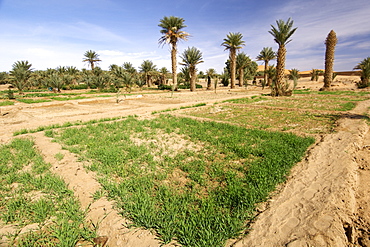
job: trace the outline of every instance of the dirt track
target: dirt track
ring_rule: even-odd
[[[253,231],[240,239],[229,241],[228,246],[370,246],[369,237],[370,207],[369,202],[370,182],[370,167],[368,163],[369,158],[370,136],[369,127],[362,118],[370,106],[370,100],[360,103],[347,117],[340,120],[337,132],[324,136],[320,142],[310,150],[307,158],[294,168],[288,181],[268,203],[260,206],[260,213],[252,226]],[[66,122],[83,121],[108,117],[135,115],[149,117],[152,111],[156,111],[201,103],[211,103],[229,98],[242,97],[262,93],[257,88],[239,91],[219,90],[218,93],[202,91],[196,93],[182,92],[170,98],[170,93],[158,94],[150,94],[124,99],[117,104],[115,98],[45,103],[29,105],[19,103],[19,105],[0,107],[3,115],[0,119],[0,143],[7,143],[12,137],[12,133],[21,129]],[[45,157],[46,161],[51,163],[55,172],[61,175],[69,184],[81,202],[82,206],[90,208],[89,217],[93,222],[101,222],[98,234],[108,236],[108,246],[160,246],[159,242],[150,231],[138,230],[133,231],[124,227],[128,223],[112,209],[112,204],[103,198],[90,205],[92,201],[91,194],[100,187],[94,179],[94,173],[84,171],[83,164],[79,163],[74,155],[62,150],[59,144],[52,143],[42,133],[33,134],[37,146]],[[62,151],[65,155],[63,160],[57,161],[53,155]]]

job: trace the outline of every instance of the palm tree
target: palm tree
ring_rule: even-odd
[[[266,71],[266,72],[268,76],[268,80],[267,84],[270,85],[275,85],[276,81],[276,68],[273,64],[272,66],[269,66],[267,70]],[[262,89],[264,89],[264,84],[263,87]]]
[[[216,75],[216,70],[212,68],[211,68],[206,71],[207,79],[208,80],[207,83],[207,90],[210,90],[211,88],[211,82],[212,78]]]
[[[231,89],[235,88],[235,84],[236,66],[236,54],[238,50],[242,48],[245,44],[245,41],[242,40],[243,36],[241,33],[232,33],[230,32],[224,40],[224,41],[221,45],[225,47],[225,50],[229,50],[229,56],[231,63],[230,65],[231,69],[230,74],[231,72]]]
[[[357,65],[354,68],[354,69],[359,70],[361,70],[361,82],[357,83],[357,86],[360,88],[364,88],[369,86],[370,74],[370,57],[367,57]]]
[[[10,83],[19,90],[19,94],[23,94],[23,90],[28,86],[28,80],[30,79],[32,71],[31,66],[33,65],[26,61],[18,61],[13,64],[12,69],[10,72]]]
[[[196,87],[196,65],[200,64],[200,63],[204,62],[202,56],[202,52],[196,48],[194,47],[188,47],[183,53],[181,57],[182,61],[180,64],[185,66],[189,68],[190,78],[190,91],[195,91]]]
[[[242,87],[244,82],[244,69],[252,62],[250,58],[243,52],[241,53],[239,53],[236,58],[236,66],[238,71],[239,77],[239,86]]]
[[[148,87],[151,87],[151,77],[156,70],[156,64],[155,66],[151,60],[144,60],[140,68],[139,66],[140,72],[142,72],[144,74],[146,83]]]
[[[321,73],[323,73],[323,71],[318,69],[312,69],[311,72],[311,81],[318,81],[320,74]]]
[[[298,80],[300,77],[299,70],[294,68],[290,70],[289,71],[290,74],[288,76],[290,80],[293,80],[294,84],[293,91],[296,88]]]
[[[293,28],[293,21],[290,17],[285,23],[282,19],[276,21],[277,27],[271,25],[271,29],[269,32],[274,38],[274,40],[279,46],[277,55],[276,78],[275,88],[272,91],[272,95],[281,96],[285,95],[285,92],[282,84],[283,84],[285,74],[286,46],[291,40],[290,38],[298,28]]]
[[[83,62],[87,62],[90,66],[92,70],[94,70],[95,64],[96,63],[100,62],[99,56],[95,51],[89,50],[90,51],[86,51],[84,55]]]
[[[329,90],[330,87],[333,80],[333,69],[334,61],[335,47],[337,43],[337,39],[336,34],[333,30],[331,30],[327,37],[325,42],[326,46],[325,61],[324,83],[324,87],[319,90]]]
[[[171,47],[171,51],[172,73],[172,78],[175,90],[177,90],[177,57],[176,59],[177,51],[177,44],[179,40],[187,40],[190,34],[181,30],[187,26],[184,23],[184,19],[179,17],[171,16],[166,16],[160,20],[160,24],[158,26],[162,28],[159,32],[164,35],[159,39],[159,44],[163,44],[168,43]]]
[[[128,62],[124,62],[122,66],[126,72],[130,73],[131,74],[136,74],[137,72],[132,63]]]
[[[268,70],[269,65],[269,61],[272,60],[276,59],[276,54],[272,49],[272,47],[264,47],[260,52],[258,56],[255,58],[259,61],[264,61],[265,65],[264,70],[264,78],[265,86],[267,82],[267,86],[268,84],[268,73],[265,72]]]
[[[61,88],[64,86],[66,81],[65,82],[64,76],[63,74],[59,72],[54,72],[56,73],[51,74],[48,79],[48,86],[53,88],[54,93],[55,91],[59,93],[61,92]]]
[[[168,69],[165,67],[163,67],[159,70],[161,83],[159,83],[163,85],[167,84],[166,81],[167,78],[169,73]]]

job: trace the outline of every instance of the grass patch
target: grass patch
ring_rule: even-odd
[[[74,97],[49,97],[52,99],[58,101],[65,101],[74,100],[85,99],[89,97],[83,96],[76,96]]]
[[[92,239],[96,236],[94,229],[90,229],[85,222],[85,213],[80,210],[79,203],[73,196],[73,192],[69,190],[63,180],[49,171],[50,164],[44,162],[41,156],[33,146],[33,142],[28,139],[14,139],[9,145],[0,145],[0,220],[6,224],[11,224],[19,230],[6,236],[11,246],[74,246],[79,242],[92,243]],[[26,226],[36,225],[33,231],[18,235],[20,230]]]
[[[46,102],[50,102],[53,100],[47,99],[37,99],[21,98],[17,98],[19,99],[15,99],[20,102],[29,104],[38,103]]]
[[[72,122],[74,123],[68,122],[66,122],[61,125],[62,124],[55,124],[47,126],[39,126],[38,128],[34,129],[22,129],[13,133],[13,136],[16,136],[29,133],[35,133],[43,131],[45,131],[45,135],[49,137],[53,137],[53,129],[66,128],[66,127],[77,126],[83,125],[92,124],[110,121],[114,121],[125,117],[113,117],[111,118],[104,118],[96,120],[91,120],[84,122],[80,121]]]
[[[211,122],[200,122],[186,118],[177,118],[167,115],[163,115],[151,120],[139,120],[133,117],[111,123],[101,123],[78,128],[71,128],[59,131],[53,135],[66,148],[80,155],[82,159],[88,159],[92,161],[90,169],[100,174],[100,181],[105,191],[99,191],[93,198],[98,198],[105,193],[111,198],[117,201],[117,205],[123,215],[129,218],[138,226],[155,229],[165,244],[175,239],[185,246],[223,246],[226,240],[239,235],[253,217],[256,204],[265,200],[276,185],[284,181],[292,166],[301,159],[309,145],[314,142],[314,138],[303,138],[287,133],[270,132],[259,130],[249,130],[233,125]]]
[[[0,106],[3,106],[14,105],[14,102],[12,101],[1,101],[0,104]]]
[[[184,114],[192,116],[206,118],[219,121],[227,122],[248,128],[253,128],[265,130],[280,131],[293,131],[296,133],[319,134],[332,132],[336,125],[336,121],[342,116],[338,114],[323,114],[307,111],[300,111],[288,108],[285,110],[261,107],[254,107],[246,104],[244,105],[240,104],[236,105],[220,104],[187,112]]]

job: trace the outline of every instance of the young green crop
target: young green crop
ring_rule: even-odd
[[[257,130],[248,130],[241,127],[212,122],[200,122],[187,118],[177,118],[167,115],[162,115],[152,120],[139,120],[133,117],[120,121],[109,123],[101,123],[84,127],[66,129],[54,133],[54,137],[71,151],[76,152],[84,159],[89,159],[92,164],[90,169],[98,173],[100,182],[105,190],[95,194],[95,199],[105,194],[116,200],[121,213],[132,220],[134,225],[155,229],[165,244],[176,238],[183,246],[223,246],[227,239],[238,236],[254,215],[255,205],[265,200],[277,184],[284,181],[291,167],[300,160],[309,145],[315,141],[311,138],[303,138],[290,134]]]
[[[78,241],[84,241],[91,242],[96,234],[94,229],[90,229],[85,222],[85,214],[79,207],[79,203],[73,196],[73,192],[69,190],[63,180],[50,172],[50,164],[45,163],[41,156],[33,146],[33,142],[28,139],[14,139],[9,145],[0,145],[0,220],[6,224],[11,224],[20,230],[27,225],[37,224],[34,230],[18,236],[18,231],[6,235],[10,246],[75,246]]]

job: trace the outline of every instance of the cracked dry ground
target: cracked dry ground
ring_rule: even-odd
[[[266,204],[259,207],[260,212],[252,226],[250,233],[240,238],[228,241],[227,246],[370,246],[369,216],[370,168],[369,162],[370,136],[369,127],[363,117],[370,105],[370,101],[363,101],[339,121],[336,132],[324,136],[310,149],[306,158],[294,167],[288,180]],[[95,223],[100,222],[98,236],[108,236],[108,246],[161,246],[153,232],[147,230],[127,228],[128,222],[114,210],[113,203],[104,198],[93,202],[92,195],[101,186],[94,178],[94,173],[84,170],[84,164],[78,161],[75,155],[63,150],[61,146],[40,132],[31,135],[46,161],[52,164],[52,169],[64,179],[80,201],[83,208],[88,208],[88,219]],[[18,106],[7,107],[9,113],[2,118],[0,138],[2,144],[12,139],[12,132],[24,128],[35,128],[39,126],[78,120],[84,121],[98,118],[131,115],[150,116],[150,112],[203,102],[210,103],[228,98],[244,97],[246,92],[231,94],[226,92],[215,98],[194,99],[183,101],[178,98],[159,98],[154,95],[132,100],[127,100],[118,105],[103,103],[92,103],[40,104],[40,107],[29,106],[22,109]],[[64,158],[59,161],[54,158],[56,153],[64,153]],[[175,242],[166,246],[176,246]]]

